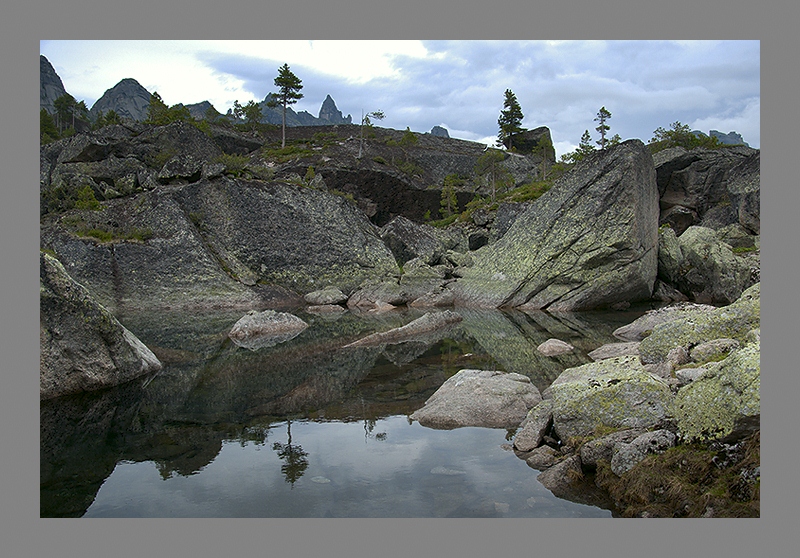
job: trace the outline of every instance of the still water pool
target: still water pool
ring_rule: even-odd
[[[165,366],[157,375],[98,393],[60,398],[40,404],[40,516],[46,517],[611,517],[615,511],[588,483],[568,500],[556,497],[535,479],[539,474],[509,448],[513,430],[477,428],[439,430],[423,427],[407,418],[449,377],[464,368],[494,369],[525,374],[542,391],[566,368],[589,362],[586,352],[614,340],[612,331],[638,317],[646,308],[626,312],[563,314],[462,310],[463,322],[425,337],[399,344],[343,350],[342,346],[367,334],[404,325],[423,313],[409,309],[378,315],[345,313],[332,316],[294,312],[310,325],[296,338],[255,349],[236,346],[226,335],[242,312],[134,314],[119,319],[153,350]],[[538,345],[553,337],[569,342],[577,349],[562,357],[548,358],[535,351]]]

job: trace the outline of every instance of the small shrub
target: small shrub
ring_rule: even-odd
[[[249,162],[249,158],[245,155],[235,155],[223,154],[214,160],[214,162],[223,164],[226,167],[225,174],[235,177],[239,177],[244,173]]]
[[[98,211],[102,209],[102,206],[95,196],[93,190],[89,184],[87,184],[76,192],[75,209]]]

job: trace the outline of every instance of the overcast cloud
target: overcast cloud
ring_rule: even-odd
[[[585,129],[598,139],[593,119],[602,105],[612,113],[610,133],[647,142],[659,126],[666,128],[676,120],[707,133],[712,129],[739,132],[752,147],[760,147],[760,44],[756,41],[335,41],[42,41],[40,51],[50,60],[69,92],[90,107],[102,94],[124,78],[134,78],[151,92],[158,91],[168,104],[209,101],[224,114],[235,101],[261,100],[276,89],[272,81],[283,62],[302,80],[304,97],[293,108],[317,116],[325,95],[331,95],[340,111],[358,121],[362,111],[383,110],[387,116],[380,126],[426,132],[436,125],[446,127],[452,137],[494,144],[506,88],[514,91],[524,114],[523,127],[549,126],[558,155],[574,150]]]

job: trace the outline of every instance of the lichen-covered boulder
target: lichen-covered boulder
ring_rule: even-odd
[[[59,261],[40,251],[40,399],[47,399],[59,396],[115,386],[161,369],[162,365],[150,350],[106,309],[95,301],[84,287],[73,280]]]
[[[481,370],[462,370],[448,379],[426,402],[424,406],[410,415],[411,420],[415,420],[424,426],[441,429],[450,429],[468,426],[495,428],[515,428],[524,420],[529,410],[541,402],[541,395],[529,378],[520,374]]]
[[[690,311],[680,318],[655,326],[651,334],[642,341],[639,347],[640,356],[642,363],[649,364],[665,362],[670,351],[677,347],[682,347],[687,351],[699,344],[718,339],[732,339],[743,342],[751,330],[760,328],[760,283],[746,290],[738,300],[732,304],[709,311],[703,310],[696,312]]]
[[[691,226],[677,239],[680,246],[680,256],[678,276],[674,280],[679,290],[697,301],[728,304],[736,300],[747,287],[751,285],[751,272],[747,262],[735,255],[730,246],[721,240],[713,229],[696,226]]]
[[[546,398],[553,398],[553,422],[554,430],[561,440],[592,434],[598,426],[616,428],[649,428],[660,424],[668,414],[673,397],[667,383],[647,372],[635,355],[608,359],[565,370],[542,395]]]
[[[545,308],[551,310],[578,310],[608,306],[618,302],[649,299],[656,278],[658,242],[658,196],[652,157],[640,140],[629,140],[586,159],[565,175],[529,209],[520,215],[502,238],[473,255],[474,266],[461,270],[463,276],[452,285],[457,306]]]
[[[637,437],[629,443],[621,443],[615,446],[610,464],[612,472],[619,476],[623,474],[632,468],[650,454],[659,454],[664,452],[671,447],[675,447],[676,437],[674,433],[665,429],[660,429],[650,432],[644,433]]]
[[[679,390],[673,405],[673,413],[677,421],[680,438],[685,441],[706,441],[725,437],[733,431],[737,423],[760,416],[760,341],[753,341],[731,354],[723,361],[706,365],[703,374],[693,382]]]
[[[641,341],[651,334],[654,328],[660,324],[676,320],[685,316],[711,312],[716,308],[710,305],[681,302],[675,304],[646,312],[645,314],[629,324],[616,329],[612,334],[616,337],[628,341]]]

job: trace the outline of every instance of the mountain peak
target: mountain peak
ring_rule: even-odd
[[[328,94],[323,102],[319,112],[318,118],[321,120],[325,120],[333,124],[352,124],[352,118],[349,114],[346,119],[343,116],[341,111],[339,111],[332,97]]]

